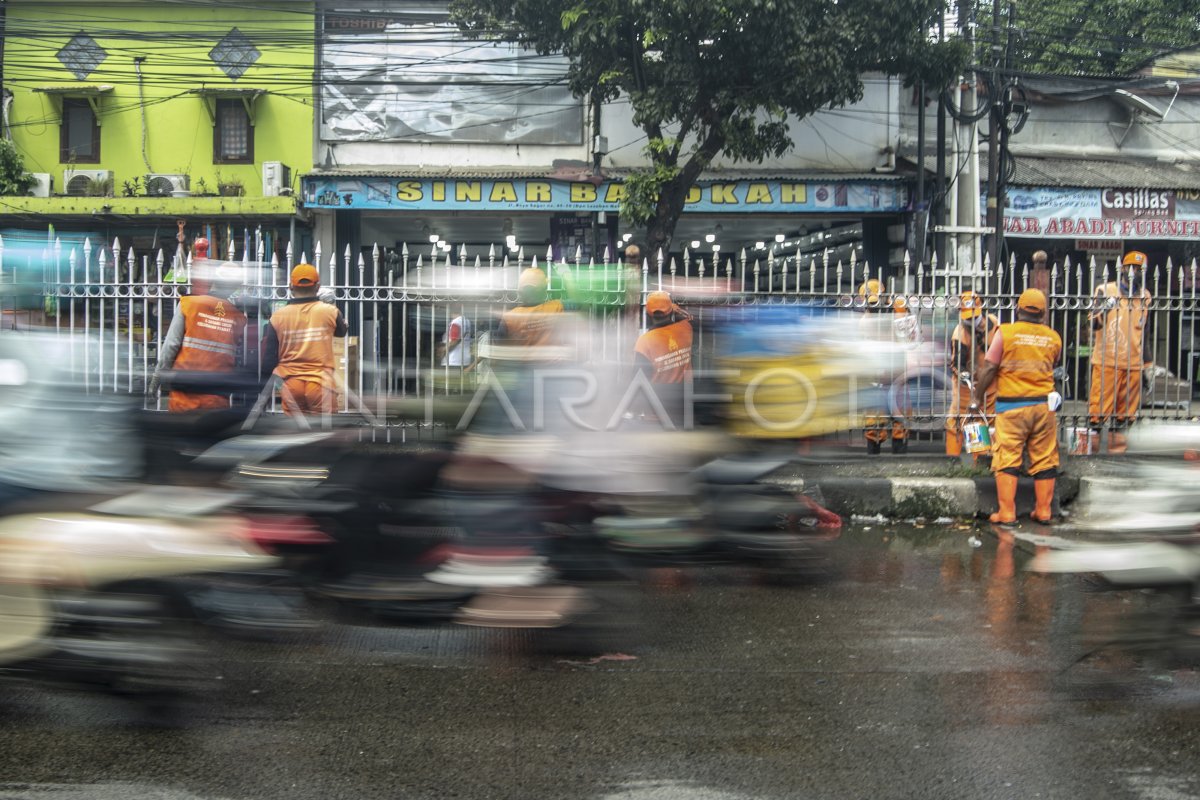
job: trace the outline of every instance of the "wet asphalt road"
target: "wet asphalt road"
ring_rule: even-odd
[[[286,646],[224,642],[219,665],[197,667],[221,675],[220,689],[192,710],[188,727],[161,730],[134,724],[126,708],[110,699],[23,686],[0,686],[0,799],[109,800],[407,798],[584,798],[736,800],[742,798],[1200,798],[1200,679],[1194,671],[1148,667],[1119,653],[1101,654],[1064,673],[1066,618],[1084,611],[1085,627],[1100,629],[1127,614],[1138,598],[1079,595],[1076,582],[1023,572],[1024,546],[980,530],[981,547],[957,527],[893,528],[876,524],[847,531],[837,548],[832,579],[800,588],[764,587],[729,569],[692,574],[690,582],[646,591],[641,628],[620,648],[632,661],[540,656],[523,653],[524,637],[464,628],[334,625]]]

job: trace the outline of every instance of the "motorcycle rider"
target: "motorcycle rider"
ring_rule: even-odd
[[[996,441],[993,448],[992,467],[995,478],[999,509],[988,518],[999,525],[1016,523],[1015,500],[1023,456],[1028,451],[1029,471],[1034,480],[1036,505],[1031,517],[1037,522],[1051,522],[1053,498],[1059,461],[1055,412],[1062,399],[1055,390],[1054,370],[1062,349],[1061,337],[1044,323],[1047,310],[1046,296],[1038,289],[1027,289],[1018,297],[1017,322],[1001,325],[990,345],[974,394],[973,411],[983,407],[992,382],[996,381]]]
[[[967,420],[966,412],[972,401],[971,388],[960,379],[964,376],[969,376],[973,383],[984,365],[987,350],[999,327],[999,321],[994,315],[983,312],[983,299],[971,289],[962,293],[960,300],[960,321],[953,331],[951,337],[951,367],[955,380],[955,388],[946,422],[945,453],[955,458],[961,454],[963,444],[962,427]],[[989,391],[984,411],[986,419],[990,422],[995,413],[995,391]]]

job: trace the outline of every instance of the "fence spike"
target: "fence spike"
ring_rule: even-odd
[[[319,240],[314,247],[314,260],[313,262],[315,266],[319,267],[322,259],[322,244]],[[302,263],[309,263],[306,254]]]
[[[553,244],[547,246],[545,258],[547,264],[549,265],[553,260]]]
[[[611,262],[611,254],[609,246],[606,244],[603,251],[603,263],[607,263]]]

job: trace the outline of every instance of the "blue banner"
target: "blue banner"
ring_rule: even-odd
[[[540,179],[427,179],[339,178],[312,176],[303,179],[303,207],[317,209],[492,211],[616,212],[625,190],[621,182],[564,181]],[[686,201],[685,212],[718,213],[780,213],[897,212],[907,209],[908,189],[902,182],[822,182],[769,180],[762,181],[742,180],[729,182],[706,182],[692,187]]]

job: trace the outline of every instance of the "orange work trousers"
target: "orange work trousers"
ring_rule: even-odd
[[[995,418],[996,440],[993,444],[992,469],[994,473],[1005,471],[1020,471],[1026,452],[1029,460],[1029,474],[1036,477],[1059,466],[1056,417],[1043,400],[1035,404],[998,413]]]
[[[1135,421],[1140,407],[1142,388],[1142,371],[1138,369],[1125,369],[1104,365],[1094,361],[1091,370],[1089,401],[1089,417],[1092,428],[1100,428],[1107,424],[1115,428],[1123,428]]]
[[[197,394],[178,391],[171,391],[168,396],[168,411],[180,413],[199,410],[227,409],[231,407],[230,399],[227,395]]]
[[[907,439],[907,430],[902,420],[894,418],[878,416],[867,416],[864,421],[864,434],[867,441],[881,443],[890,438],[897,440]]]
[[[294,376],[283,379],[282,403],[283,411],[290,415],[306,415],[331,414],[335,412],[336,393],[322,381],[314,379]]]
[[[947,455],[956,456],[961,454],[963,445],[962,430],[963,425],[977,418],[969,412],[972,400],[971,391],[966,387],[960,384],[956,384],[957,388],[953,396],[945,425],[945,451]],[[996,394],[995,390],[989,390],[985,397],[985,407],[983,411],[987,422],[991,424],[995,415],[995,402]]]

